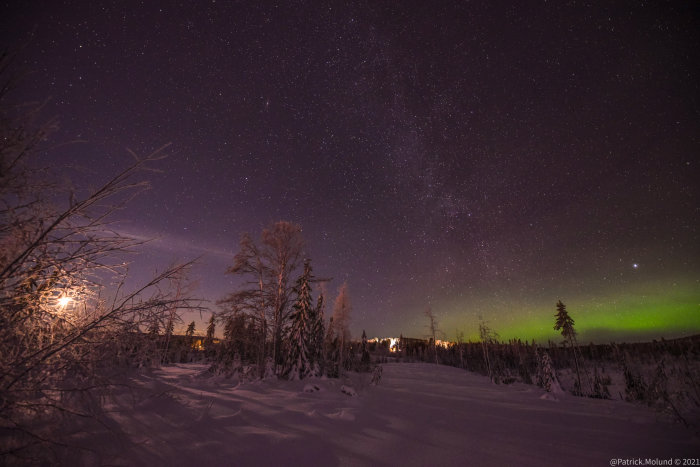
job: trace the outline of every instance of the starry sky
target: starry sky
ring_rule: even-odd
[[[552,327],[556,300],[565,301],[583,341],[638,340],[700,333],[700,257],[698,237],[698,202],[700,10],[695,2],[509,2],[491,1],[399,2],[53,1],[0,2],[0,29],[5,47],[23,47],[16,62],[29,73],[13,97],[19,101],[48,101],[43,113],[61,119],[54,142],[83,141],[79,144],[56,145],[38,156],[76,186],[94,186],[131,161],[127,148],[144,155],[171,141],[161,172],[148,175],[153,187],[118,215],[118,230],[142,238],[156,238],[133,259],[132,278],[141,280],[174,261],[203,255],[190,277],[199,283],[197,294],[214,302],[236,288],[237,279],[225,275],[243,231],[256,235],[273,221],[286,220],[301,224],[316,276],[331,277],[329,295],[347,280],[353,307],[351,330],[356,337],[365,328],[369,336],[427,336],[425,308],[433,309],[445,338],[454,340],[457,330],[475,339],[480,316],[504,338],[560,340]]]

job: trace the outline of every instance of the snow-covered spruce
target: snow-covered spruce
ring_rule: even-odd
[[[308,259],[304,265],[304,272],[297,282],[295,289],[297,296],[291,317],[291,328],[289,338],[289,351],[287,359],[289,367],[286,374],[290,380],[302,379],[311,373],[314,367],[312,359],[315,354],[315,349],[311,348],[315,340],[316,332],[315,310],[312,305],[310,281],[312,280],[311,267]]]

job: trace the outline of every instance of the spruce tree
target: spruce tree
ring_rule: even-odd
[[[289,352],[287,361],[288,369],[288,377],[293,380],[302,379],[311,373],[312,368],[314,329],[314,310],[312,306],[311,290],[310,283],[312,279],[310,262],[306,261],[304,265],[304,272],[297,282],[295,289],[297,296],[291,317],[291,327],[289,345]]]
[[[323,293],[319,294],[319,295],[314,313],[313,332],[312,361],[312,373],[317,376],[321,376],[321,368],[323,364],[324,355],[323,346],[324,348],[325,322],[324,320],[325,310],[324,296]]]
[[[337,350],[338,340],[336,335],[333,317],[331,317],[325,334],[323,347],[324,359],[324,371],[326,376],[331,377],[339,377],[338,366],[338,354]]]
[[[169,356],[170,349],[170,345],[174,331],[174,317],[172,313],[169,318],[165,328],[164,343],[162,352],[161,363],[164,364],[170,362],[170,354]]]
[[[537,353],[538,366],[536,380],[537,378],[537,385],[543,388],[548,392],[552,392],[553,386],[556,380],[556,376],[552,367],[551,360],[546,351],[541,353]]]
[[[160,329],[160,323],[156,320],[155,320],[149,325],[148,330],[148,334],[152,336],[152,337],[156,337],[159,335]]]
[[[223,335],[224,337],[224,352],[221,356],[224,362],[228,362],[233,361],[235,355],[239,355],[242,361],[246,356],[247,347],[246,330],[246,315],[241,313],[236,313],[232,316],[229,316],[225,322]]]
[[[576,339],[576,332],[574,328],[575,323],[568,313],[565,306],[561,300],[556,303],[557,310],[554,330],[561,331],[562,336],[567,340],[570,345],[574,357],[575,367],[577,378],[575,392],[578,396],[583,394],[581,382],[581,372],[582,358]]]
[[[204,344],[205,350],[205,355],[207,360],[211,360],[215,359],[216,354],[216,350],[213,344],[215,333],[216,328],[215,319],[215,315],[216,314],[212,313],[206,329],[206,336]]]
[[[351,307],[348,290],[347,283],[344,283],[340,288],[336,299],[334,303],[333,312],[333,324],[335,335],[337,339],[337,362],[339,371],[342,372],[345,368],[349,360],[347,355],[350,342],[349,322],[350,320]]]
[[[166,336],[172,336],[174,332],[174,318],[173,320],[172,318],[168,320],[165,331]]]
[[[212,343],[214,338],[216,326],[215,325],[215,316],[212,312],[207,328],[206,335],[206,342],[209,346]]]
[[[186,340],[188,347],[192,347],[194,338],[195,327],[195,323],[193,320],[188,326],[186,332],[185,331]]]
[[[572,347],[573,347],[576,334],[574,327],[573,327],[575,323],[566,310],[566,306],[559,300],[556,305],[557,309],[555,325],[553,330],[561,331],[562,336],[569,341]]]
[[[184,349],[187,353],[181,356],[181,362],[185,362],[192,361],[193,357],[192,351],[194,347],[194,343],[195,323],[193,320],[188,326],[185,333],[185,349]]]
[[[361,369],[368,372],[370,364],[370,356],[368,348],[367,337],[364,329],[362,335],[361,364]]]

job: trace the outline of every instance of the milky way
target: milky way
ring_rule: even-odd
[[[12,48],[24,45],[17,61],[29,73],[15,94],[17,102],[49,99],[43,113],[61,118],[54,142],[85,141],[53,148],[39,156],[78,186],[94,185],[130,162],[126,147],[144,155],[172,141],[162,173],[151,175],[152,190],[119,214],[121,231],[158,239],[133,260],[132,273],[139,280],[173,260],[204,255],[194,272],[202,297],[215,301],[231,291],[237,281],[224,275],[243,232],[257,233],[272,221],[288,220],[301,224],[316,275],[332,277],[329,293],[347,280],[354,309],[352,333],[426,335],[423,311],[431,306],[447,339],[460,330],[473,337],[480,316],[505,338],[557,339],[552,323],[556,300],[564,300],[585,340],[671,337],[700,332],[697,156],[700,152],[698,106],[699,21],[694,2],[566,4],[562,2],[520,5],[509,2],[305,2],[185,2],[46,2],[6,2],[0,21],[4,44]]]

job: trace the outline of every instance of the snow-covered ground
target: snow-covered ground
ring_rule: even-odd
[[[491,384],[488,379],[455,368],[428,364],[386,364],[379,386],[369,385],[370,374],[351,374],[347,380],[312,379],[299,382],[269,381],[240,384],[228,379],[210,376],[202,365],[178,365],[157,369],[136,379],[132,388],[123,390],[108,408],[105,427],[71,435],[71,443],[90,448],[77,459],[75,450],[65,453],[64,462],[73,464],[120,465],[462,465],[610,465],[610,458],[700,458],[700,441],[692,431],[660,419],[654,411],[619,401],[597,400],[560,395],[557,400],[543,399],[540,388],[518,384],[503,386]],[[343,385],[353,388],[357,394],[351,397],[340,390]]]

